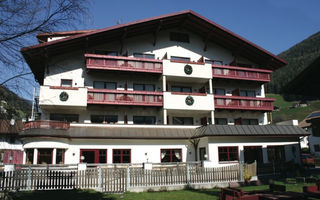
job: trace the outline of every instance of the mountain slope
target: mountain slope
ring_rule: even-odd
[[[31,102],[20,97],[6,88],[7,87],[0,86],[0,106],[2,107],[0,111],[0,119],[12,119],[10,118],[14,117],[17,119],[26,118],[24,117],[30,116],[31,110]]]
[[[288,61],[288,65],[277,70],[271,75],[271,82],[266,85],[267,93],[281,93],[284,86],[295,77],[304,69],[313,62],[316,58],[320,56],[320,32],[318,32],[299,43],[295,45],[289,49],[277,55],[282,58],[287,61]]]

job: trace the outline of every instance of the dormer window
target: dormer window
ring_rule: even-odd
[[[189,40],[189,35],[184,33],[172,32],[170,34],[170,41],[183,42],[187,43],[191,42]]]
[[[70,79],[61,79],[61,86],[64,87],[72,87],[72,80]]]

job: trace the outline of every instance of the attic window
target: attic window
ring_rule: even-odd
[[[155,59],[155,55],[153,54],[138,53],[133,53],[133,56],[137,58],[142,58]]]
[[[103,55],[118,56],[118,52],[116,51],[111,51],[101,50],[97,49],[99,50],[94,50],[95,55],[96,54]]]
[[[170,41],[174,41],[181,42],[189,43],[190,42],[189,39],[189,35],[184,33],[172,32],[170,34]]]
[[[183,61],[187,62],[191,60],[190,59],[189,57],[183,57],[175,56],[171,56],[170,59],[176,61]]]
[[[253,66],[251,64],[243,63],[237,63],[237,66],[242,67],[250,68]]]

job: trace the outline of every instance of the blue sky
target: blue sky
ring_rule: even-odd
[[[320,31],[320,0],[193,0],[160,0],[156,1],[148,0],[123,0],[119,1],[101,0],[93,0],[89,9],[90,21],[85,24],[78,25],[77,29],[90,29],[103,28],[115,25],[118,22],[125,23],[147,18],[184,10],[190,9],[256,44],[273,53],[278,54],[305,39],[316,32]],[[24,98],[32,99],[32,85],[25,85],[28,91],[21,94]]]
[[[94,0],[91,6],[91,12],[92,22],[81,28],[102,28],[114,25],[119,21],[123,23],[160,15],[178,11],[190,9],[211,20],[240,35],[266,49],[273,53],[278,54],[320,30],[320,0],[198,0],[194,1],[186,0],[161,0],[157,1],[147,0],[124,0],[120,1]]]

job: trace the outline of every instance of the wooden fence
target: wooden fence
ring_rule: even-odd
[[[238,164],[228,166],[212,168],[203,168],[196,164],[190,164],[189,163],[176,165],[161,165],[153,167],[151,170],[145,169],[141,166],[123,165],[106,165],[88,166],[86,169],[82,170],[76,166],[62,166],[64,167],[42,166],[37,167],[31,166],[16,166],[14,171],[0,171],[0,191],[7,190],[37,190],[78,189],[94,189],[102,192],[115,193],[120,193],[124,192],[129,188],[143,187],[162,186],[182,185],[218,182],[229,182],[242,180],[243,174],[242,172],[243,168]]]

